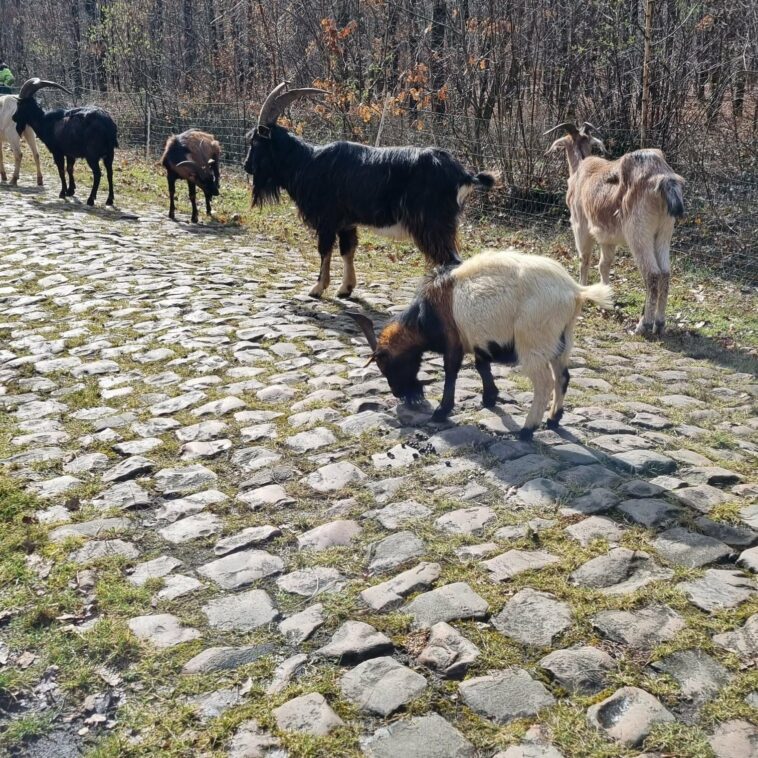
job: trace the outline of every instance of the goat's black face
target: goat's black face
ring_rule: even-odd
[[[250,144],[244,164],[244,170],[253,177],[253,205],[260,206],[268,202],[278,202],[280,198],[280,187],[277,177],[272,141],[270,137],[262,137],[256,128],[250,135]]]
[[[196,182],[201,188],[205,195],[213,197],[219,196],[219,181],[212,172],[203,172],[203,174],[197,176]]]
[[[422,352],[416,349],[407,351],[398,355],[392,355],[388,350],[380,349],[375,353],[375,359],[378,367],[387,380],[394,396],[410,404],[417,403],[423,400],[424,394],[423,386],[417,377],[421,363]]]

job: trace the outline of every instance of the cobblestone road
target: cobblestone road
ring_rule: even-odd
[[[10,425],[3,467],[38,497],[47,540],[25,559],[38,595],[54,595],[66,565],[78,611],[52,622],[85,641],[107,622],[122,629],[140,653],[99,669],[99,683],[86,699],[58,686],[50,650],[14,650],[12,617],[0,659],[6,670],[31,666],[40,684],[17,694],[13,718],[42,711],[53,716],[51,735],[17,753],[63,743],[73,756],[108,738],[126,754],[281,756],[363,754],[379,758],[634,755],[683,743],[676,724],[703,738],[696,749],[726,757],[758,755],[756,660],[758,653],[758,488],[748,475],[756,457],[755,378],[616,333],[588,338],[580,323],[563,431],[541,431],[530,445],[514,439],[530,397],[519,374],[502,368],[496,378],[506,402],[489,412],[480,408],[478,376],[468,366],[459,382],[457,414],[446,428],[426,424],[428,414],[399,409],[373,366],[365,368],[366,346],[337,305],[304,298],[314,273],[302,257],[249,234],[173,225],[156,213],[134,219],[64,207],[59,201],[4,190],[0,223],[0,404]],[[397,280],[362,288],[366,303],[380,315],[406,302],[413,288],[397,269]],[[441,361],[428,362],[428,375],[440,379]]]

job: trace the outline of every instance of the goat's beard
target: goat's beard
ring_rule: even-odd
[[[277,184],[272,181],[258,182],[254,180],[253,184],[252,203],[253,207],[261,207],[266,204],[277,204],[280,200],[280,190]]]

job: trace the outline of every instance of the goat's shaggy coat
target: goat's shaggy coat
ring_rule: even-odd
[[[423,397],[423,388],[417,377],[423,353],[430,351],[444,354],[445,380],[443,397],[433,416],[434,421],[446,418],[453,409],[456,379],[465,353],[473,354],[483,385],[483,406],[492,407],[497,401],[497,390],[491,371],[491,362],[519,364],[534,386],[533,402],[520,436],[528,440],[541,420],[552,391],[553,398],[547,426],[556,426],[562,417],[563,400],[569,380],[568,364],[573,341],[574,325],[584,303],[589,300],[605,307],[612,307],[610,286],[599,284],[588,287],[578,285],[560,264],[553,260],[508,250],[482,253],[455,267],[440,268],[424,282],[415,301],[375,338],[371,322],[360,314],[351,314],[362,327],[374,351],[372,356],[396,396],[412,402]]]
[[[94,204],[102,174],[99,165],[101,159],[105,167],[109,188],[106,206],[114,203],[112,169],[115,149],[118,145],[116,124],[108,113],[99,107],[91,106],[44,111],[34,99],[34,93],[42,87],[54,87],[69,92],[59,84],[32,79],[24,83],[19,94],[17,108],[13,118],[20,136],[28,126],[32,128],[37,136],[52,153],[62,184],[60,197],[73,196],[76,189],[73,170],[77,158],[85,158],[93,174],[93,186],[87,201],[88,206]],[[69,179],[67,186],[64,170],[64,160]]]
[[[183,179],[187,181],[192,210],[191,222],[196,223],[198,219],[195,187],[199,185],[204,194],[207,214],[211,216],[211,198],[219,195],[221,146],[213,135],[199,130],[188,130],[180,134],[170,136],[167,140],[161,160],[162,165],[166,168],[170,201],[169,218],[175,220],[175,187],[177,179]]]
[[[376,148],[350,142],[337,142],[321,146],[311,145],[272,122],[259,127],[250,135],[251,143],[243,168],[253,176],[253,204],[278,201],[281,188],[292,197],[304,221],[317,232],[321,263],[318,281],[311,291],[311,296],[320,297],[329,284],[332,248],[338,240],[344,267],[342,285],[337,294],[341,297],[349,297],[356,284],[354,256],[358,241],[356,226],[366,226],[395,239],[412,239],[432,265],[460,262],[456,240],[458,220],[465,198],[476,187],[488,189],[495,185],[496,175],[486,172],[471,174],[447,152],[441,149],[408,147]]]
[[[601,246],[599,270],[602,282],[607,284],[617,245],[626,244],[631,251],[646,287],[646,299],[643,313],[637,328],[637,333],[661,333],[664,329],[670,275],[669,252],[675,219],[683,215],[682,186],[685,180],[673,171],[659,149],[647,149],[631,152],[614,161],[610,161],[590,155],[593,144],[604,150],[603,144],[586,130],[578,130],[570,125],[571,133],[553,143],[549,151],[565,150],[569,166],[567,199],[576,246],[581,259],[580,283],[587,284],[591,254],[595,241]]]
[[[15,186],[19,178],[22,155],[20,137],[12,118],[16,111],[18,101],[16,96],[12,95],[0,96],[0,180],[7,181],[7,176],[3,158],[3,141],[8,143],[14,156],[14,170],[10,182],[11,186]],[[43,181],[39,155],[33,130],[28,126],[23,132],[23,136],[30,148],[35,163],[37,184],[42,187]]]

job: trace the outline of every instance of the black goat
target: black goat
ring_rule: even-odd
[[[76,159],[85,158],[93,174],[93,186],[87,202],[90,206],[94,205],[101,177],[99,161],[103,161],[106,171],[109,189],[106,205],[114,205],[112,169],[115,149],[118,145],[116,124],[106,110],[93,106],[44,111],[34,99],[34,94],[43,87],[52,87],[70,93],[65,87],[56,83],[33,78],[26,81],[19,92],[17,109],[13,117],[19,136],[28,125],[52,153],[60,176],[62,187],[59,197],[73,196],[76,188],[73,170]],[[70,179],[67,186],[63,160]]]
[[[167,140],[161,162],[166,169],[170,201],[169,218],[175,221],[175,186],[177,179],[187,180],[192,208],[191,222],[197,223],[198,217],[196,198],[196,185],[200,186],[204,194],[207,214],[211,216],[211,197],[219,196],[219,183],[220,179],[219,166],[221,151],[220,145],[213,135],[197,130],[188,130],[178,135],[172,135]]]
[[[294,201],[305,223],[317,231],[321,262],[319,278],[309,295],[319,298],[329,284],[332,248],[337,240],[343,261],[343,281],[337,296],[349,298],[356,284],[354,256],[358,241],[356,226],[367,226],[395,239],[412,239],[431,265],[460,263],[457,246],[457,224],[464,200],[474,188],[490,189],[496,183],[496,176],[489,172],[471,174],[447,152],[441,149],[408,147],[378,148],[342,141],[320,146],[310,145],[276,124],[277,117],[295,98],[325,93],[321,89],[305,88],[285,92],[286,82],[273,89],[262,107],[257,128],[249,134],[250,145],[244,165],[245,171],[253,176],[253,203],[258,205],[279,200],[281,189],[285,189]]]

